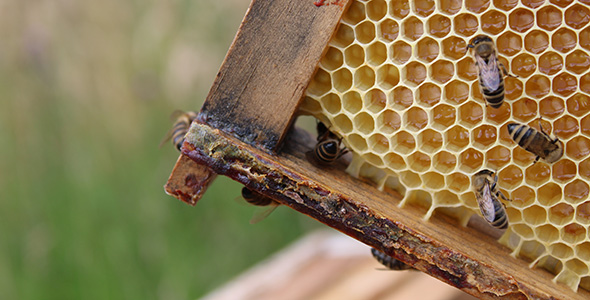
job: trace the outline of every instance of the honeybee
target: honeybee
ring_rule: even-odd
[[[541,121],[539,121],[540,132],[526,124],[510,123],[506,126],[511,137],[519,146],[536,155],[535,160],[533,164],[542,159],[548,163],[553,163],[560,159],[563,155],[564,149],[563,143],[557,138],[553,138],[542,129]]]
[[[193,120],[197,118],[197,113],[193,111],[184,112],[179,110],[176,111],[171,114],[171,119],[175,119],[175,122],[172,128],[167,133],[160,144],[161,147],[166,141],[171,139],[174,146],[180,151],[181,148],[184,141],[184,138]]]
[[[474,37],[467,46],[468,49],[473,49],[472,53],[479,73],[479,84],[481,92],[487,104],[494,108],[498,108],[502,105],[504,98],[504,81],[503,77],[507,75],[513,77],[517,77],[513,75],[510,75],[503,64],[498,61],[497,53],[495,45],[492,39],[486,35],[479,35]]]
[[[317,143],[313,151],[313,158],[318,162],[324,164],[329,164],[335,161],[343,155],[349,151],[345,148],[341,148],[341,139],[331,132],[328,129],[322,122],[318,122],[316,128],[318,135],[317,139]]]
[[[498,197],[500,197],[507,201],[510,201],[499,189],[497,185],[498,178],[496,174],[492,171],[484,169],[472,176],[472,184],[480,210],[485,220],[493,226],[500,229],[505,229],[508,225],[508,218],[503,204],[499,201]]]
[[[374,248],[371,248],[371,253],[374,258],[380,263],[389,269],[397,271],[414,269],[413,267],[399,260],[380,251]]]
[[[251,225],[257,223],[269,216],[280,204],[274,200],[263,195],[244,186],[241,191],[241,195],[244,200],[250,204],[257,206],[264,207],[264,209],[256,211],[254,215],[250,221]]]

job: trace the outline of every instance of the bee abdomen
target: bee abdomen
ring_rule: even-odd
[[[331,140],[328,141],[321,142],[316,145],[314,152],[316,157],[319,161],[328,163],[334,161],[338,158],[339,150],[338,142]]]
[[[502,82],[500,82],[499,88],[493,91],[492,91],[486,88],[480,78],[480,85],[482,92],[482,94],[488,105],[489,105],[494,108],[499,108],[502,104],[504,100],[504,86]]]
[[[535,135],[537,131],[535,129],[523,124],[511,123],[507,125],[508,131],[512,139],[520,146],[526,149]]]
[[[386,267],[392,270],[405,270],[412,269],[414,268],[409,265],[405,264],[405,263],[386,254],[372,247],[371,252],[374,258],[380,263]]]
[[[493,202],[495,213],[495,217],[491,225],[497,228],[502,229],[506,229],[508,225],[508,221],[505,209],[504,208],[500,202],[496,198]]]
[[[273,201],[273,200],[267,197],[261,195],[245,187],[243,187],[241,193],[242,193],[242,197],[249,203],[256,206],[266,206],[270,205]]]

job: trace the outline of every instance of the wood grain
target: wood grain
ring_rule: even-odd
[[[260,148],[273,151],[278,148],[296,113],[297,108],[336,27],[349,0],[341,0],[338,5],[316,6],[312,0],[293,1],[289,0],[253,0],[249,9],[215,80],[200,113],[200,121],[233,135],[245,142]]]
[[[430,275],[482,299],[590,299],[590,293],[584,290],[574,292],[566,285],[553,283],[552,275],[542,269],[530,269],[524,261],[510,256],[510,250],[483,233],[460,226],[447,217],[435,214],[428,222],[423,219],[424,210],[418,207],[408,206],[401,208],[397,206],[401,198],[399,194],[382,192],[366,182],[351,177],[339,167],[318,168],[305,159],[305,152],[310,150],[314,140],[307,134],[297,131],[287,138],[283,153],[276,156],[257,149],[206,125],[194,123],[187,136],[183,153],[200,164],[205,164],[220,174],[226,175],[285,205],[310,216],[363,242],[401,260]]]
[[[184,155],[180,155],[174,168],[167,182],[164,187],[166,193],[190,205],[196,205],[196,204],[204,194],[206,190],[216,177],[217,174],[207,166],[197,163]]]

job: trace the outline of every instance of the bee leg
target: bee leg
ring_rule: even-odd
[[[539,120],[539,128],[541,132],[544,135],[550,140],[552,144],[555,144],[558,140],[558,138],[552,139],[550,135],[546,132],[545,131],[542,126],[542,117],[540,117]]]
[[[508,72],[506,68],[503,64],[499,62],[499,65],[502,71],[503,75],[503,76],[507,76],[515,78],[517,78],[520,76],[514,75],[513,75],[509,73]]]

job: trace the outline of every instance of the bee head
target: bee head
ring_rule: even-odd
[[[477,189],[481,187],[487,182],[492,182],[495,175],[496,174],[492,171],[487,169],[483,169],[473,175],[472,180],[472,186]]]

